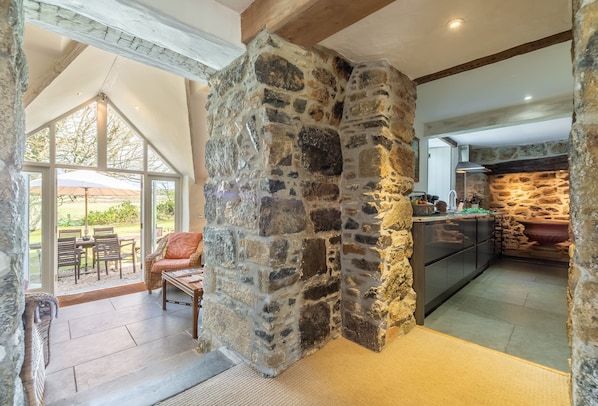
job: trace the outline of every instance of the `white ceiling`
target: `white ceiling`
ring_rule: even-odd
[[[320,45],[333,49],[354,61],[384,59],[413,79],[568,30],[571,26],[571,0],[454,0],[446,2],[434,0],[396,0],[388,6],[325,40]],[[101,92],[105,93],[147,138],[184,174],[193,176],[189,123],[184,83],[181,77],[89,47],[25,110],[28,132]],[[529,94],[534,101],[570,95],[573,89],[570,55],[570,42],[567,42],[418,86],[416,125],[523,103],[522,97]],[[30,65],[30,83],[34,84],[52,67],[68,44],[68,39],[27,24],[25,31],[24,49]],[[552,132],[559,126],[562,139],[566,138],[570,125],[563,120],[558,120],[537,128],[530,125],[520,129],[511,129],[507,134],[488,131],[453,136],[461,143],[494,146],[507,142],[532,143],[560,136]],[[198,27],[189,25],[191,10],[197,9],[196,14],[217,12],[214,0],[170,0],[167,5],[157,0],[130,0],[140,6],[147,5],[181,21],[181,27],[191,31],[204,29],[208,35],[217,35],[209,25]],[[215,0],[237,17],[250,4],[252,0]],[[462,31],[450,32],[446,24],[452,17],[461,17],[465,21]],[[211,26],[223,16],[202,15],[201,21],[211,21]],[[207,138],[204,119],[201,137]]]

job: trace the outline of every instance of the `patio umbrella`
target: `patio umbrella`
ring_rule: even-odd
[[[138,185],[130,183],[104,175],[95,171],[87,170],[77,170],[57,175],[57,194],[64,195],[76,195],[85,197],[85,235],[88,235],[88,196],[134,196],[139,194],[140,190]],[[33,191],[41,186],[41,180],[34,180],[30,185]]]

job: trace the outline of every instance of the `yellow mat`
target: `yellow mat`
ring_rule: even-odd
[[[343,338],[332,341],[319,351],[297,362],[276,378],[264,378],[248,366],[241,364],[160,404],[164,406],[233,405],[309,406],[320,405],[404,405],[408,406],[461,405],[533,406],[570,405],[568,390],[569,375],[421,327],[417,327],[406,336],[397,338],[382,353],[374,353]]]

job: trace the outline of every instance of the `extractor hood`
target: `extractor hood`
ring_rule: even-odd
[[[477,173],[490,172],[490,170],[479,164],[469,161],[470,145],[459,145],[458,148],[459,158],[459,162],[457,163],[456,170],[457,173]]]

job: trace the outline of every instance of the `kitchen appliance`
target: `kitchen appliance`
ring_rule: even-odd
[[[457,163],[456,170],[457,173],[477,173],[490,172],[490,170],[481,165],[474,162],[469,161],[470,145],[459,145],[458,148],[459,158],[459,162]]]

